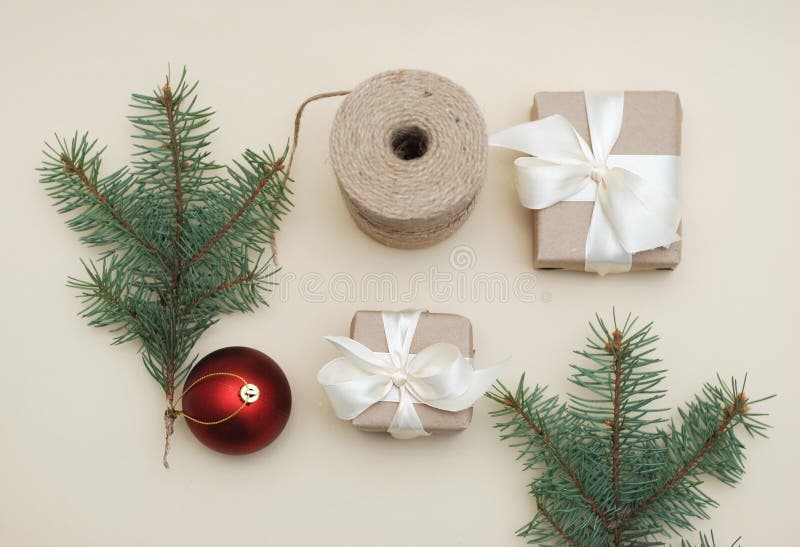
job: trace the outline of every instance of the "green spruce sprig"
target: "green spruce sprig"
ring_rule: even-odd
[[[525,468],[536,472],[530,488],[537,507],[537,515],[517,533],[535,544],[579,546],[632,546],[661,545],[671,535],[694,530],[695,519],[709,519],[708,510],[718,504],[701,489],[703,480],[709,476],[733,487],[744,474],[744,446],[737,431],[763,437],[768,426],[758,418],[765,415],[753,412],[753,406],[771,397],[752,400],[744,393],[745,382],[721,380],[705,384],[701,393],[679,410],[680,424],[668,419],[658,403],[665,393],[661,386],[665,371],[657,366],[661,361],[653,356],[658,337],[651,333],[652,322],[638,329],[630,315],[619,328],[615,316],[612,329],[598,316],[585,349],[575,353],[585,358],[585,364],[572,365],[571,383],[580,388],[580,393],[570,394],[566,402],[547,394],[544,387],[527,388],[524,374],[513,392],[499,381],[487,396],[501,406],[491,414],[497,418],[502,438],[518,449]],[[700,535],[700,546],[714,546],[713,536]],[[690,546],[689,541],[681,538],[682,546]]]
[[[85,279],[70,278],[68,285],[78,290],[85,305],[82,314],[93,326],[110,328],[116,333],[115,344],[139,340],[144,367],[166,392],[164,465],[168,468],[167,453],[177,411],[173,406],[176,389],[194,363],[193,348],[199,337],[225,313],[252,311],[266,302],[276,269],[265,251],[272,243],[279,222],[290,206],[289,176],[284,164],[287,150],[278,157],[271,148],[264,152],[246,151],[233,167],[223,168],[210,158],[211,109],[197,107],[196,84],[187,82],[185,69],[176,85],[167,80],[150,94],[132,94],[135,157],[131,165],[106,173],[101,169],[103,150],[84,133],[67,140],[56,136],[54,145],[47,144],[39,177],[61,213],[69,214],[68,226],[81,234],[81,241],[100,250],[99,259],[84,261]]]

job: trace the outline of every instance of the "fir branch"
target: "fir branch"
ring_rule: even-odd
[[[608,527],[611,523],[609,518],[592,497],[578,476],[576,471],[568,464],[567,459],[547,433],[544,426],[537,419],[533,412],[529,408],[529,403],[526,399],[514,396],[502,383],[498,382],[495,393],[486,393],[489,398],[513,411],[519,418],[523,420],[529,431],[533,433],[539,440],[544,448],[551,456],[578,491],[595,515]],[[524,389],[524,373],[519,383],[518,394]]]
[[[526,461],[525,467],[539,472],[530,485],[539,511],[532,521],[517,532],[533,542],[588,546],[641,546],[662,544],[661,539],[673,533],[694,529],[694,519],[709,519],[708,509],[717,503],[699,488],[707,476],[734,487],[744,474],[744,445],[736,434],[740,429],[752,436],[764,436],[768,427],[751,408],[770,397],[751,400],[736,380],[704,385],[702,392],[679,411],[680,423],[670,422],[665,428],[664,409],[654,405],[663,397],[664,370],[652,367],[661,361],[652,355],[657,337],[651,333],[651,324],[636,329],[636,320],[628,317],[623,325],[608,327],[598,316],[584,350],[576,352],[590,363],[573,365],[571,381],[582,393],[570,393],[567,406],[538,386],[528,390],[523,374],[515,393],[499,382],[487,396],[501,407],[491,413],[501,419],[496,425]],[[714,537],[700,536],[701,547],[711,547]]]
[[[169,78],[150,94],[133,94],[131,103],[136,153],[130,169],[123,168],[101,176],[101,150],[85,135],[66,141],[56,137],[57,145],[45,148],[40,179],[62,213],[71,215],[66,224],[80,233],[84,243],[103,249],[99,261],[85,263],[87,280],[70,279],[69,285],[79,290],[85,305],[82,314],[93,326],[110,327],[116,334],[115,343],[139,340],[144,367],[164,390],[167,403],[165,453],[177,414],[173,406],[176,389],[193,363],[192,350],[199,337],[225,313],[252,310],[264,303],[272,285],[272,261],[261,258],[278,227],[278,222],[291,206],[282,157],[277,161],[271,151],[258,154],[247,149],[226,180],[214,174],[220,167],[209,158],[211,108],[196,108],[196,84],[188,83],[185,69],[174,87]]]

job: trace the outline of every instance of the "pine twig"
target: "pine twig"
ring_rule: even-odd
[[[623,519],[623,525],[635,520],[638,516],[646,512],[650,505],[673,488],[695,468],[708,451],[712,449],[720,440],[722,436],[732,425],[736,417],[749,411],[743,391],[737,397],[737,401],[723,410],[723,418],[712,434],[692,457],[681,466],[675,474]]]
[[[536,501],[537,512],[542,516],[561,538],[565,542],[572,547],[580,547],[577,541],[568,534],[556,521],[539,498],[537,498]]]
[[[258,184],[249,197],[220,230],[211,237],[205,245],[188,259],[187,264],[195,263],[204,257],[231,229],[251,208],[261,194],[268,183],[274,175],[284,170],[283,157],[271,165],[267,167]]]
[[[504,404],[515,412],[518,416],[524,420],[530,430],[541,439],[542,443],[553,456],[560,467],[577,489],[592,511],[603,523],[606,527],[610,527],[611,521],[607,515],[601,509],[598,504],[589,493],[575,471],[567,464],[565,459],[548,435],[544,430],[535,420],[509,392],[505,397]]]
[[[60,158],[65,173],[74,174],[82,185],[89,190],[99,204],[102,205],[114,221],[126,231],[144,248],[161,260],[166,267],[169,262],[169,258],[141,235],[136,232],[129,221],[121,215],[104,194],[95,186],[86,173],[83,167],[76,165],[75,161],[64,153],[61,153]]]
[[[227,280],[209,289],[185,307],[185,312],[189,313],[201,303],[206,300],[226,290],[243,285],[254,280],[255,276],[255,272],[248,272],[238,278]]]
[[[751,408],[770,397],[751,400],[735,380],[704,385],[702,393],[679,410],[682,424],[662,427],[664,409],[653,406],[665,393],[659,387],[665,372],[651,367],[660,361],[652,355],[658,337],[650,333],[651,323],[634,331],[635,320],[627,319],[623,328],[608,328],[599,316],[584,350],[576,352],[590,363],[571,365],[574,373],[570,380],[582,393],[569,395],[570,404],[559,403],[557,397],[546,397],[544,387],[526,388],[523,374],[515,394],[499,382],[487,396],[501,406],[491,414],[509,419],[496,423],[503,439],[510,439],[527,460],[526,467],[540,471],[529,486],[537,504],[538,516],[517,532],[534,542],[556,540],[572,545],[660,545],[666,535],[694,529],[693,518],[710,518],[706,510],[717,503],[701,490],[703,476],[713,477],[733,487],[744,473],[744,445],[735,433],[740,428],[752,436],[763,436],[768,427]],[[701,546],[712,547],[715,541],[701,534]]]

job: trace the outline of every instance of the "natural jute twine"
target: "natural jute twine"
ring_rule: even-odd
[[[335,117],[330,137],[331,159],[346,205],[361,230],[379,242],[393,247],[406,248],[426,247],[444,239],[457,230],[470,214],[486,176],[487,142],[485,123],[476,103],[463,88],[438,74],[415,70],[395,70],[381,73],[358,85],[344,100]]]

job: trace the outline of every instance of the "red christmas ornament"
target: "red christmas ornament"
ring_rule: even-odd
[[[183,414],[192,433],[205,445],[222,453],[238,455],[257,451],[271,443],[284,429],[291,411],[291,392],[287,378],[276,362],[262,352],[246,347],[229,347],[212,352],[199,361],[186,378],[182,399]]]

